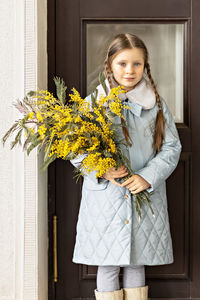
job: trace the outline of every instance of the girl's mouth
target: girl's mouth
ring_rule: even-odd
[[[131,77],[127,78],[129,77],[123,79],[127,80],[131,80],[129,81],[136,79],[134,78],[129,78]]]

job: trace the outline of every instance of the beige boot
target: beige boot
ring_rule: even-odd
[[[95,294],[96,300],[123,300],[123,289],[109,292],[98,292],[96,289],[94,290]]]
[[[127,300],[148,300],[148,286],[143,286],[145,287],[131,288],[126,288],[122,289],[124,290],[124,299]]]

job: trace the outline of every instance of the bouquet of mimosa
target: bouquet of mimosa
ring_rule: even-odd
[[[77,90],[73,88],[68,102],[66,104],[66,87],[64,81],[57,77],[53,79],[56,85],[57,93],[57,98],[51,93],[45,90],[31,91],[26,95],[22,101],[18,99],[14,106],[23,114],[23,118],[17,120],[4,136],[2,140],[4,144],[9,137],[16,132],[15,138],[11,145],[11,149],[19,144],[23,146],[23,150],[28,154],[37,146],[39,151],[44,148],[44,162],[40,169],[44,170],[57,158],[61,158],[65,160],[71,160],[81,155],[86,154],[81,165],[81,173],[96,171],[96,177],[100,177],[111,168],[117,168],[122,165],[126,165],[130,175],[133,174],[127,159],[123,154],[120,145],[126,141],[118,141],[117,134],[120,125],[113,122],[116,116],[123,118],[122,109],[129,109],[126,105],[122,103],[118,96],[126,91],[120,86],[111,89],[109,94],[105,96],[100,96],[97,101],[97,96],[95,92],[91,95],[91,103],[81,97]],[[150,202],[150,196],[147,190],[132,196],[136,198],[136,209],[141,220],[141,204],[146,202],[154,215]],[[22,138],[24,132],[25,138],[23,145],[22,144]]]

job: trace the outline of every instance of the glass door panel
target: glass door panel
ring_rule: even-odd
[[[88,23],[86,26],[86,61],[87,94],[91,93],[98,83],[98,75],[102,70],[104,59],[106,54],[106,50],[113,36],[119,33],[132,33],[140,37],[146,45],[149,53],[149,60],[152,76],[156,84],[160,96],[164,98],[168,105],[176,123],[183,123],[183,60],[184,38],[184,24],[157,24],[139,24],[99,23]]]

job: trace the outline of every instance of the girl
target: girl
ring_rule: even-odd
[[[126,101],[130,109],[123,111],[128,130],[123,126],[123,133],[127,142],[132,141],[132,145],[128,149],[128,155],[134,175],[122,184],[116,183],[115,178],[127,176],[126,166],[115,169],[111,169],[101,178],[96,179],[94,173],[85,174],[82,189],[82,199],[78,216],[76,240],[72,262],[98,266],[97,275],[97,287],[94,292],[97,300],[117,300],[148,300],[148,288],[145,284],[145,265],[160,265],[173,263],[173,250],[169,223],[165,181],[177,166],[181,150],[181,146],[173,118],[165,102],[159,95],[151,75],[147,49],[143,41],[133,34],[119,34],[113,40],[108,49],[104,65],[106,93],[113,87],[120,85],[126,89],[126,94],[121,94],[121,100]],[[146,189],[152,191],[151,204],[155,214],[155,219],[147,205],[142,205],[142,219],[139,225],[135,204],[134,195]],[[120,267],[123,267],[123,289],[119,285],[119,275]],[[105,87],[98,85],[98,95],[105,94]],[[76,167],[80,167],[82,158],[71,161]],[[91,95],[86,98],[91,101]]]

